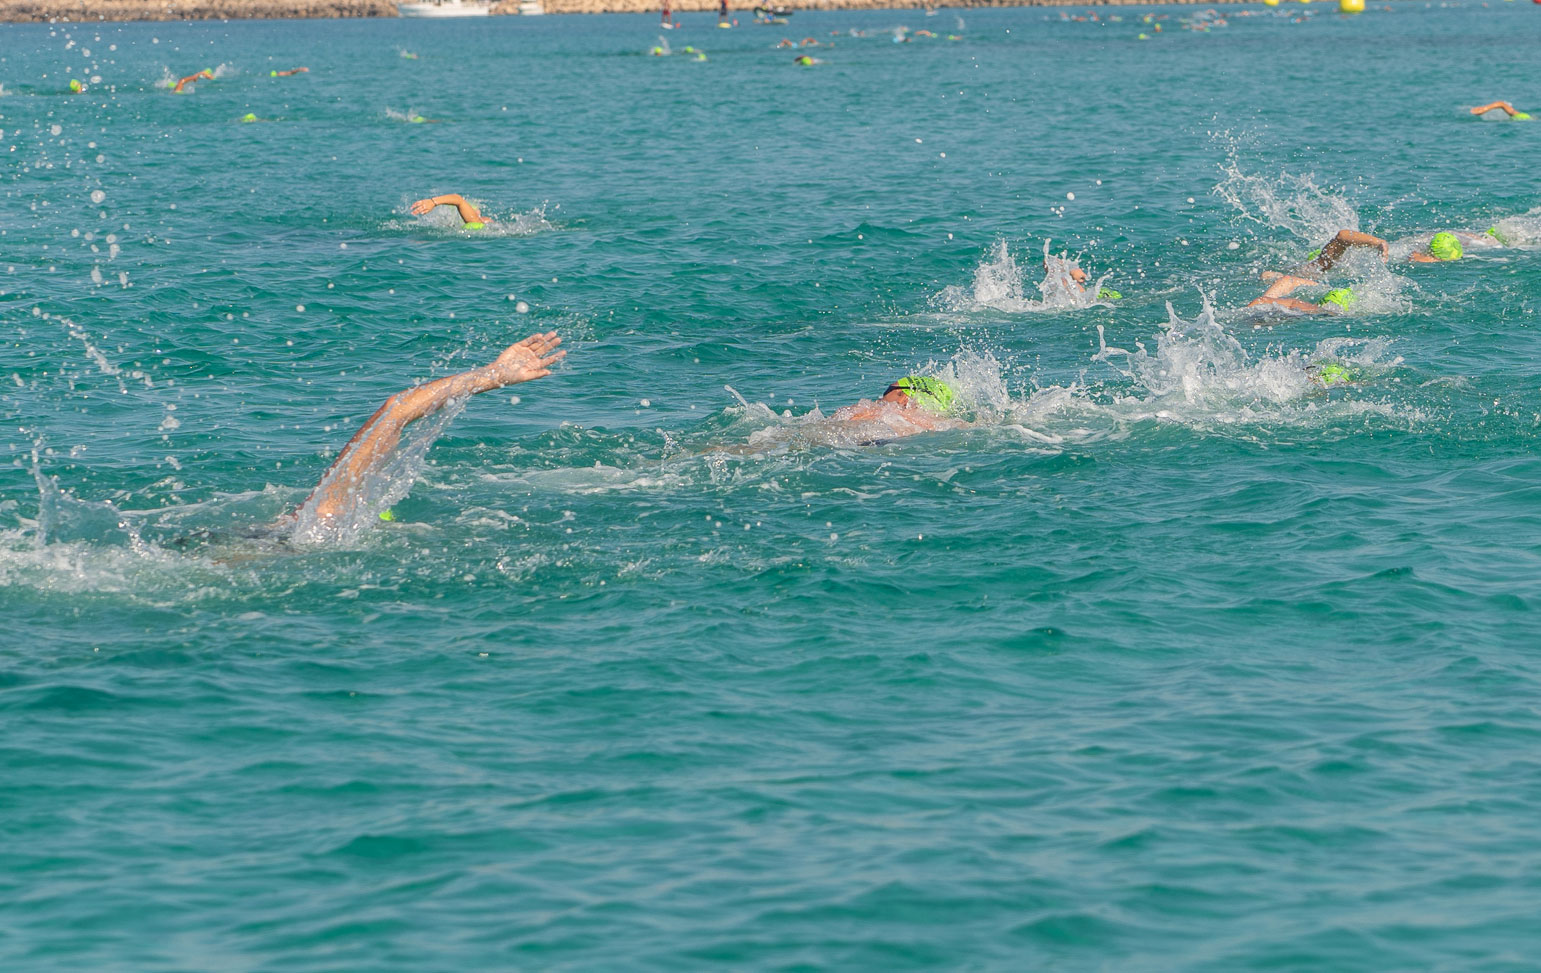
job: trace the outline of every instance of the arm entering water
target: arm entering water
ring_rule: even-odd
[[[440,196],[435,196],[416,201],[411,205],[410,210],[414,215],[423,215],[428,213],[439,205],[451,205],[455,206],[464,223],[473,223],[482,221],[482,217],[477,207],[468,202],[460,194],[448,194]]]
[[[332,518],[348,509],[349,503],[371,470],[375,469],[397,448],[403,429],[413,421],[438,411],[457,399],[550,375],[550,367],[565,356],[565,351],[555,351],[561,340],[554,331],[530,336],[504,350],[493,363],[400,392],[388,399],[348,442],[303,506],[315,501],[314,515],[322,519]]]

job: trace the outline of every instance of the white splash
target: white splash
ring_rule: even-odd
[[[1051,241],[1046,240],[1043,245],[1041,265],[1044,269],[1044,277],[1036,286],[1040,296],[1037,300],[1025,297],[1024,272],[1017,263],[1004,238],[995,240],[988,255],[976,266],[971,287],[948,286],[932,298],[933,306],[945,311],[968,311],[995,310],[1010,313],[1029,313],[1083,308],[1106,303],[1097,297],[1106,276],[1084,286],[1076,282],[1072,272],[1079,269],[1078,261],[1063,254],[1050,254]]]

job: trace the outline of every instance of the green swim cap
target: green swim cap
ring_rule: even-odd
[[[1429,244],[1429,251],[1433,256],[1442,261],[1459,260],[1463,255],[1463,250],[1459,240],[1452,232],[1441,232],[1434,235]]]
[[[697,53],[694,47],[689,44],[683,48],[683,52],[689,54]]]
[[[379,520],[387,522],[394,522],[395,518],[393,512],[389,509],[379,514]]]
[[[239,120],[242,122],[246,122],[246,123],[259,121],[257,117],[254,113],[248,113]]]
[[[278,73],[275,69],[270,71],[270,77],[278,77]]]
[[[1487,235],[1491,237],[1501,244],[1508,245],[1509,243],[1508,239],[1500,232],[1496,226],[1494,226],[1485,231]]]
[[[1528,113],[1524,112],[1517,112],[1513,117],[1512,115],[1512,120],[1531,120],[1532,116]]]
[[[1099,289],[1096,297],[1100,300],[1118,300],[1122,299],[1122,294],[1114,289],[1104,287]]]
[[[942,413],[947,411],[954,398],[954,392],[946,383],[934,378],[913,375],[896,380],[889,389],[898,389],[902,391],[919,406],[931,412]]]
[[[83,86],[79,80],[75,79],[71,79],[69,82],[69,89],[71,92],[78,93],[83,90]]]
[[[1319,306],[1335,305],[1346,310],[1356,302],[1357,298],[1350,288],[1335,288],[1327,292],[1318,302]]]
[[[426,118],[420,115],[414,115],[409,117],[409,122],[414,123],[426,123]]]
[[[1307,260],[1314,260],[1319,257],[1322,251],[1319,247],[1318,249],[1311,251],[1307,256]]]
[[[1354,376],[1349,369],[1337,364],[1325,364],[1316,368],[1315,379],[1324,386],[1331,386],[1337,384],[1345,384],[1351,382]]]
[[[482,230],[486,228],[485,222],[481,221],[472,221],[464,224],[463,229],[468,230]]]

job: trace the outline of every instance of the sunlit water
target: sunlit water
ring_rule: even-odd
[[[1472,118],[1463,108],[1502,97],[1535,112],[1541,47],[1533,4],[1468,3],[1339,17],[1326,6],[1235,9],[1182,30],[1186,8],[1102,8],[1097,24],[1038,9],[795,14],[791,25],[718,30],[694,13],[658,58],[656,17],[0,26],[0,446],[1,966],[7,969],[1523,969],[1541,951],[1536,850],[1541,359],[1535,346],[1541,275],[1541,124]],[[305,531],[287,522],[345,440],[395,390],[488,361],[511,340],[552,327],[572,352],[553,377],[483,396],[419,430],[345,531]],[[1438,230],[1500,231],[1507,242],[1434,267],[1355,254],[1333,276],[1360,300],[1334,317],[1243,310],[1267,269],[1288,270],[1344,225],[1386,236],[1399,259]],[[913,371],[954,381],[962,428],[889,441],[827,417]],[[415,218],[411,200],[453,191],[481,204],[490,229],[468,234],[449,210]],[[1070,260],[1123,299],[1065,288]],[[824,40],[800,68],[779,38]],[[207,67],[217,75],[173,96],[164,84]],[[1322,365],[1349,367],[1354,381],[1322,389]]]

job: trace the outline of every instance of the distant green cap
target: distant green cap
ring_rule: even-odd
[[[1498,229],[1495,225],[1485,230],[1486,234],[1501,244],[1508,245],[1509,241]]]
[[[1531,120],[1532,116],[1528,113],[1524,112],[1517,112],[1512,117],[1513,120]]]
[[[69,82],[69,89],[71,92],[78,93],[83,90],[83,84],[77,79],[71,79]]]
[[[1313,260],[1320,256],[1321,252],[1322,252],[1320,248],[1312,251],[1307,255],[1307,260]]]
[[[393,512],[389,509],[377,515],[381,521],[390,522],[394,522],[395,518]]]
[[[464,224],[463,229],[468,230],[483,230],[487,227],[484,221],[472,221]]]
[[[1441,232],[1434,235],[1429,244],[1429,251],[1433,256],[1442,261],[1459,260],[1463,255],[1463,249],[1459,240],[1452,232]]]
[[[420,115],[411,115],[408,120],[412,123],[424,123],[427,121],[425,117]]]
[[[254,122],[258,121],[257,116],[253,113],[247,113],[241,117],[240,122]]]
[[[1097,297],[1100,300],[1121,300],[1123,295],[1119,292],[1111,288],[1103,287],[1098,290]]]
[[[889,389],[898,389],[902,391],[919,406],[931,412],[942,413],[947,411],[954,398],[954,392],[946,383],[934,378],[913,375],[896,380]]]
[[[1318,302],[1319,306],[1335,305],[1346,310],[1356,302],[1357,298],[1350,288],[1335,288],[1327,292]]]
[[[278,73],[275,69],[270,71],[270,77],[278,77]]]

